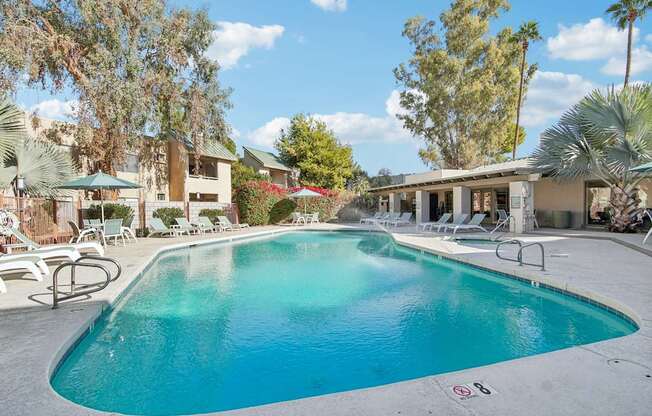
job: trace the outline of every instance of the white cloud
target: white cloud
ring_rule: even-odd
[[[593,83],[576,74],[568,74],[557,72],[538,71],[534,76],[529,87],[521,115],[522,124],[526,127],[540,126],[558,119],[563,112],[578,102],[589,92],[598,87]]]
[[[652,52],[645,46],[633,49],[632,53],[630,74],[633,75],[647,71],[652,69]],[[611,57],[601,69],[601,72],[608,75],[624,75],[626,66],[626,51],[617,56]]]
[[[547,38],[547,48],[551,58],[577,61],[609,58],[615,55],[619,55],[626,48],[627,42],[627,32],[619,30],[616,26],[610,25],[601,18],[595,18],[584,24],[577,24],[567,27],[563,25],[559,25],[559,32],[556,37]],[[639,30],[635,28],[632,36],[635,42],[639,35]]]
[[[222,21],[217,23],[218,29],[213,32],[213,41],[206,53],[208,57],[217,61],[225,69],[233,68],[243,56],[247,55],[252,48],[258,48],[271,49],[278,38],[281,37],[285,30],[284,26],[278,25],[268,25],[257,27],[241,22],[228,22]]]
[[[404,112],[399,103],[399,92],[394,90],[385,102],[386,115],[377,117],[362,113],[338,112],[330,114],[313,114],[314,117],[324,122],[329,128],[333,130],[338,139],[345,143],[354,144],[373,142],[405,142],[413,140],[412,135],[402,127],[402,122],[396,118],[396,114]],[[271,147],[278,137],[281,130],[290,125],[290,119],[286,117],[277,117],[247,135],[250,141],[260,146]]]
[[[28,111],[41,117],[60,120],[64,120],[68,119],[74,115],[78,102],[77,100],[62,101],[58,99],[51,99],[43,101],[30,107]]]
[[[290,124],[290,119],[285,117],[278,117],[273,119],[257,129],[249,133],[247,136],[250,141],[261,146],[271,148],[278,137],[282,129],[287,128]]]
[[[341,12],[346,11],[347,7],[347,0],[312,0],[310,2],[324,10],[329,11]]]

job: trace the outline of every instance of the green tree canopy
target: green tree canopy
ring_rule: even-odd
[[[401,94],[401,106],[409,112],[398,116],[404,122],[404,126],[416,136],[422,136],[426,146],[419,152],[423,162],[434,167],[457,168],[469,168],[482,163],[496,161],[505,149],[505,137],[513,137],[519,79],[520,46],[512,41],[512,32],[510,28],[500,29],[494,37],[490,33],[490,22],[510,6],[506,0],[455,0],[449,9],[440,15],[441,27],[435,22],[421,17],[410,18],[406,23],[403,32],[414,48],[413,55],[408,61],[395,69],[395,78],[405,87]],[[535,68],[526,64],[524,91]]]
[[[326,124],[312,117],[301,114],[297,114],[292,118],[290,126],[282,132],[275,146],[283,163],[290,167],[299,169],[300,173],[299,180],[302,185],[315,186],[332,189],[344,189],[347,180],[353,176],[354,163],[352,157],[352,150],[349,146],[340,144],[333,132],[327,128]]]
[[[88,161],[92,170],[100,168],[111,173],[122,163],[128,150],[140,150],[142,163],[155,165],[150,143],[144,144],[142,138],[149,134],[161,141],[167,141],[170,137],[195,141],[212,139],[226,141],[229,131],[222,114],[229,105],[227,98],[230,91],[221,88],[217,77],[219,65],[204,56],[212,40],[212,33],[215,28],[205,11],[193,12],[186,9],[173,9],[163,0],[62,0],[58,1],[4,0],[0,4],[0,89],[11,90],[24,82],[30,87],[46,88],[55,93],[65,88],[74,92],[79,102],[75,117],[78,125],[74,131],[76,151]]]

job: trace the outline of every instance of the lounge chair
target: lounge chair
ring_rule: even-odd
[[[249,224],[245,223],[240,224],[238,223],[235,224],[231,223],[229,219],[225,216],[218,216],[218,219],[220,224],[225,230],[232,231],[238,230],[244,228],[249,228]]]
[[[69,240],[69,244],[78,243],[82,241],[86,238],[92,236],[97,237],[97,230],[94,228],[90,228],[80,229],[75,222],[71,221],[67,221],[70,227],[73,232],[73,237]]]
[[[186,218],[182,217],[178,218],[175,218],[176,223],[177,221],[177,226],[173,226],[173,228],[181,230],[188,233],[188,234],[195,233],[193,234],[198,234],[203,232],[199,227],[195,226],[189,222]]]
[[[497,212],[499,217],[496,225],[492,231],[490,232],[493,233],[497,231],[502,228],[509,230],[510,222],[512,218],[504,209],[498,209]]]
[[[150,231],[149,236],[150,238],[156,235],[165,236],[177,236],[182,232],[166,227],[160,218],[151,218],[149,221],[148,227]]]
[[[199,216],[197,221],[196,226],[205,232],[207,231],[214,232],[220,232],[222,231],[222,227],[218,224],[218,225],[213,224],[211,220],[207,217],[203,216]]]
[[[453,221],[450,223],[443,223],[437,226],[437,232],[440,232],[443,228],[444,232],[448,227],[452,227],[463,224],[466,220],[468,218],[468,214],[458,214],[457,216],[453,216]],[[431,229],[434,228],[433,226]]]
[[[306,220],[307,222],[312,224],[314,223],[318,223],[320,222],[319,217],[319,213],[317,212],[313,213],[306,216]]]
[[[37,281],[42,281],[44,276],[49,275],[49,270],[43,259],[35,255],[20,254],[16,255],[4,255],[0,257],[0,272],[11,272],[26,271],[32,274]],[[0,276],[0,293],[7,293],[7,288],[2,278]]]
[[[127,241],[129,241],[132,239],[136,242],[138,241],[136,236],[134,232],[131,227],[133,221],[132,217],[130,221],[128,224],[123,224],[121,228],[123,236],[126,237]]]
[[[401,215],[398,219],[388,222],[387,225],[391,225],[392,226],[397,227],[401,225],[408,225],[412,224],[411,220],[412,214],[411,212],[405,212],[401,214]]]
[[[451,229],[455,235],[457,231],[462,230],[466,231],[479,230],[485,232],[489,232],[485,228],[481,226],[482,221],[486,218],[486,214],[480,213],[482,214],[475,214],[472,218],[467,224],[447,225],[445,230]]]
[[[384,213],[377,217],[371,218],[366,218],[361,220],[362,223],[369,224],[375,224],[379,222],[387,219],[390,218],[391,213]]]
[[[105,220],[102,232],[101,231],[102,241],[106,247],[108,238],[109,242],[112,237],[116,246],[117,244],[117,239],[121,238],[123,247],[125,244],[125,240],[122,223],[124,221],[120,218],[121,219],[111,219]]]
[[[432,229],[433,226],[439,226],[444,224],[448,222],[452,216],[452,214],[448,213],[443,213],[437,221],[433,222],[426,222],[419,224],[419,227],[421,227],[422,231],[426,232],[426,228],[428,228]]]
[[[305,216],[298,212],[293,212],[291,215],[292,222],[290,223],[293,225],[300,225],[303,223],[304,225],[307,224],[307,220]]]
[[[376,212],[373,216],[368,217],[364,217],[360,219],[360,224],[365,223],[370,220],[375,220],[380,219],[383,214],[379,211],[380,212]]]
[[[382,224],[387,224],[394,221],[398,220],[400,218],[401,214],[400,212],[392,212],[394,213],[390,213],[386,218],[376,221],[375,223]]]
[[[2,227],[0,231],[3,235],[15,237],[21,243],[3,245],[9,254],[15,248],[25,248],[31,251],[60,251],[62,250],[75,251],[79,253],[89,252],[93,252],[101,256],[104,256],[104,248],[98,242],[83,242],[64,245],[56,245],[45,247],[38,244],[22,233],[19,229],[11,227]]]

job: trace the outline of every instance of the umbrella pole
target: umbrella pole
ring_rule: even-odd
[[[104,189],[100,188],[101,210],[102,222],[104,225],[105,219],[103,199],[103,190]]]

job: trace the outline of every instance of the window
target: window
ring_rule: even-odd
[[[444,212],[448,213],[452,213],[453,211],[453,192],[451,191],[446,191],[444,197],[445,195],[444,202]]]
[[[166,196],[165,193],[157,193],[156,198],[156,200],[160,201],[164,201],[166,200]]]
[[[188,168],[189,175],[194,176],[198,176],[208,178],[218,178],[218,163],[217,159],[211,158],[201,157],[199,161],[199,167],[200,168],[196,169],[196,161],[193,155],[189,155]]]
[[[606,225],[610,222],[609,199],[610,201],[611,191],[604,183],[599,182],[586,182],[586,223],[589,225],[598,225],[602,226]]]
[[[203,193],[193,192],[194,193],[189,193],[189,201],[196,202],[219,202],[218,199],[218,195],[216,194],[207,194]]]
[[[139,173],[139,165],[138,156],[131,154],[127,154],[124,163],[120,166],[116,167],[118,171],[133,173]]]

